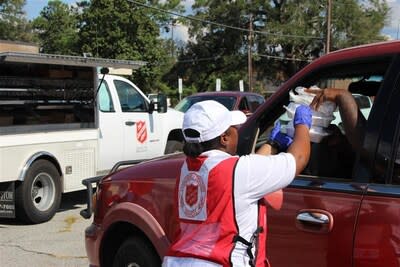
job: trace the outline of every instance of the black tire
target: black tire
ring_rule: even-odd
[[[59,207],[61,199],[61,189],[60,176],[58,171],[54,165],[48,161],[44,160],[38,160],[33,163],[26,173],[25,180],[17,185],[16,190],[16,213],[18,218],[28,223],[41,223],[50,220],[55,214]]]
[[[131,237],[123,242],[119,248],[114,259],[113,267],[161,267],[161,261],[159,257],[156,253],[152,246],[146,241],[138,237]]]
[[[165,154],[169,154],[177,152],[181,152],[183,149],[183,143],[180,141],[172,140],[168,140],[166,145]]]

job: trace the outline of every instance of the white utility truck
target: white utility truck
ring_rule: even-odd
[[[183,117],[183,113],[167,108],[166,96],[159,93],[156,103],[150,101],[140,89],[127,79],[107,74],[107,67],[120,68],[139,68],[145,62],[42,54],[9,53],[0,53],[0,217],[16,217],[31,223],[39,223],[51,219],[59,207],[62,193],[83,189],[82,180],[89,177],[104,175],[118,162],[128,160],[139,160],[152,158],[180,149],[182,142],[181,128]],[[102,74],[98,74],[99,67],[103,67]]]

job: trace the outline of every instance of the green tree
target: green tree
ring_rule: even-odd
[[[168,51],[163,48],[163,42],[159,37],[159,20],[166,17],[165,15],[152,12],[152,10],[136,5],[125,0],[95,0],[91,1],[83,1],[78,4],[83,10],[80,20],[81,24],[79,33],[82,52],[89,52],[96,56],[108,58],[138,60],[146,61],[147,65],[135,71],[132,78],[142,89],[148,92],[153,91],[158,91],[160,78],[162,69],[166,63]]]
[[[78,37],[78,29],[77,10],[58,0],[48,1],[48,5],[44,7],[39,16],[33,22],[33,27],[37,32],[42,49],[42,52],[46,53],[75,55],[79,52],[77,47]]]
[[[271,76],[271,67],[277,70],[285,75],[279,75],[280,79],[286,79],[292,75],[311,60],[315,59],[325,53],[326,45],[325,41],[327,32],[327,12],[328,6],[326,0],[318,0],[320,1],[308,0],[299,1],[291,0],[273,0],[267,10],[267,21],[265,30],[271,34],[261,34],[257,35],[258,39],[259,54],[270,55],[281,57],[281,59],[261,58],[255,63],[260,75],[265,76]],[[385,1],[371,0],[367,1],[347,0],[341,1],[332,1],[331,39],[330,50],[331,51],[351,46],[369,43],[384,40],[384,37],[380,35],[380,31],[383,27],[389,10]],[[271,47],[278,44],[282,46],[282,51],[278,53],[269,52]],[[271,66],[268,68],[263,68],[263,66]]]
[[[195,85],[198,91],[214,90],[215,78],[221,77],[223,89],[234,89],[239,77],[248,82],[247,68],[248,52],[251,40],[253,74],[259,82],[254,86],[260,90],[266,89],[264,84],[266,80],[277,83],[287,79],[311,60],[322,55],[325,48],[327,12],[327,0],[321,0],[254,0],[250,1],[246,0],[227,1],[219,0],[196,0],[193,9],[196,19],[189,22],[189,30],[194,41],[188,43],[186,50],[181,54],[177,64],[165,78],[176,76],[184,77],[186,83]],[[383,40],[380,31],[384,25],[388,11],[388,7],[385,1],[373,0],[361,1],[351,0],[333,1],[332,11],[331,34],[331,51],[350,46]],[[249,31],[251,24],[253,31]],[[207,23],[211,21],[216,23]]]
[[[186,49],[181,52],[176,65],[170,74],[163,77],[171,82],[174,82],[173,78],[178,76],[183,78],[184,84],[194,86],[197,91],[204,91],[215,90],[215,82],[217,77],[221,79],[222,90],[237,90],[239,86],[239,80],[246,76],[247,71],[246,66],[247,59],[246,57],[247,53],[244,46],[246,42],[246,32],[236,30],[234,27],[239,28],[246,27],[246,10],[248,7],[245,0],[233,1],[216,0],[214,1],[196,1],[193,7],[197,19],[212,21],[216,24],[203,23],[196,21],[189,21],[189,31],[190,35],[194,40],[188,42]],[[234,28],[227,28],[219,24],[231,25]]]
[[[354,1],[347,0],[336,3],[333,4],[332,23],[333,30],[332,32],[333,44],[332,48],[334,50],[351,46],[374,42],[382,41],[386,38],[380,34],[380,33],[385,24],[386,19],[389,12],[389,8],[386,2],[377,0],[364,1],[359,4]]]
[[[2,0],[0,3],[0,39],[6,40],[17,41],[24,41],[28,42],[32,41],[33,36],[32,35],[29,21],[26,19],[26,15],[22,8],[26,2],[25,0]]]

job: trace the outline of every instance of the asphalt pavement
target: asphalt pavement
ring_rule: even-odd
[[[14,220],[4,219],[0,219],[0,265],[10,267],[28,266],[35,267],[59,266],[78,267],[89,265],[86,255],[84,240],[84,229],[91,224],[91,219],[87,220],[82,218],[79,213],[85,206],[85,195],[86,191],[81,191],[64,194],[60,209],[50,221],[45,223],[33,225],[27,225]]]

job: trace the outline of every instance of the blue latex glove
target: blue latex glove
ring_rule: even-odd
[[[277,134],[281,132],[280,131],[281,126],[279,121],[277,121],[274,127],[271,131],[269,138],[269,140],[273,140],[275,139]]]
[[[294,126],[300,125],[301,124],[306,125],[309,129],[311,128],[312,120],[312,112],[310,107],[305,105],[301,105],[296,108],[296,109],[293,122]]]
[[[286,151],[293,141],[293,139],[289,136],[280,132],[280,130],[281,126],[279,120],[275,125],[270,134],[268,142],[269,143],[274,146],[275,145],[276,145],[279,151]]]

